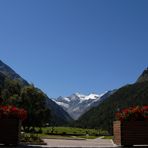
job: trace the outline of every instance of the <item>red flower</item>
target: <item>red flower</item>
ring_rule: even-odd
[[[136,107],[132,107],[125,109],[122,110],[116,113],[116,119],[122,121],[120,122],[127,121],[139,121],[148,120],[148,106],[142,106],[144,107],[137,106]]]
[[[23,121],[24,120],[27,118],[27,111],[23,109],[18,108],[14,106],[0,106],[0,119],[11,118],[19,119]]]

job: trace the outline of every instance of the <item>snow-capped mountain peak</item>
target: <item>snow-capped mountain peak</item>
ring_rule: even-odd
[[[94,100],[99,98],[105,94],[103,93],[99,95],[94,93],[92,93],[88,95],[84,95],[79,93],[76,93],[67,98],[70,98],[72,100],[80,98],[78,99],[81,101],[90,100],[88,99],[93,100]]]
[[[70,99],[68,97],[64,97],[63,99],[68,102],[70,102]]]
[[[103,93],[99,95],[94,93],[89,94],[87,97],[86,95],[86,100],[91,99],[93,99],[94,100],[99,98],[105,94]]]
[[[75,93],[67,97],[61,97],[61,96],[54,101],[59,105],[66,111],[70,114],[73,119],[78,119],[81,115],[87,111],[92,107],[97,105],[109,95],[111,93],[106,92],[101,94],[91,93],[89,95],[85,95],[77,92],[78,93]]]

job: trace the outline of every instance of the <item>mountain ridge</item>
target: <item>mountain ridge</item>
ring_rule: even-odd
[[[0,72],[3,73],[3,74],[11,79],[16,80],[20,80],[21,81],[23,85],[29,85],[29,83],[18,74],[9,66],[0,60]]]
[[[136,82],[136,83],[140,83],[143,82],[148,81],[148,66],[138,78]]]

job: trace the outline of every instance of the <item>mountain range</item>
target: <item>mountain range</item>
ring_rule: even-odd
[[[67,97],[60,97],[56,99],[52,99],[45,95],[46,97],[46,104],[51,111],[52,117],[52,121],[51,123],[55,125],[64,125],[69,123],[73,126],[75,126],[85,128],[94,128],[108,130],[106,131],[112,132],[112,124],[115,119],[115,114],[118,110],[132,106],[139,105],[148,105],[148,68],[146,68],[133,84],[129,84],[118,89],[110,91],[100,94],[92,93],[88,95],[84,95],[80,93],[75,93]],[[21,81],[22,87],[30,85],[30,84],[12,69],[7,65],[1,61],[0,62],[0,91],[1,91],[5,84],[5,80],[8,79]],[[77,121],[73,122],[73,119]]]
[[[53,117],[52,121],[55,125],[68,123],[73,121],[73,119],[75,120],[77,119],[83,114],[91,108],[98,105],[100,103],[113,93],[115,91],[109,91],[104,93],[99,95],[99,94],[92,93],[88,95],[84,95],[79,93],[72,94],[71,96],[67,97],[60,97],[56,99],[53,99],[49,98],[46,94],[46,103],[47,105],[50,109],[52,113],[52,117]],[[29,83],[18,74],[10,67],[6,64],[0,60],[0,85],[4,83],[5,78],[8,78],[14,80],[18,80],[20,83],[21,81],[22,86],[26,86],[30,85]],[[41,91],[40,88],[39,90]]]
[[[110,91],[100,94],[92,93],[88,95],[81,94],[79,93],[75,93],[70,96],[66,97],[63,97],[61,96],[56,99],[53,100],[59,105],[67,112],[68,112],[71,117],[75,120],[76,120],[82,115],[89,110],[89,109],[98,105],[103,101],[109,97],[109,96],[115,92],[115,90],[111,91]]]

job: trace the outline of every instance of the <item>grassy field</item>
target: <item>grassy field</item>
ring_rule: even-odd
[[[39,128],[34,129],[37,131],[34,133],[39,133],[37,134],[41,137],[50,138],[74,138],[89,139],[93,139],[101,136],[105,136],[109,134],[108,133],[107,131],[92,129],[84,129],[80,128],[66,127],[43,127],[42,129],[41,127],[41,131]]]
[[[24,133],[22,134],[21,139],[22,142],[37,143],[39,144],[40,142],[42,145],[42,138],[57,139],[79,139],[83,140],[88,139],[93,139],[101,137],[101,138],[106,139],[112,139],[112,136],[109,136],[107,131],[92,129],[72,128],[74,127],[45,127],[41,128],[35,128],[35,130],[34,132]]]
[[[80,128],[66,127],[46,127],[42,128],[42,133],[46,134],[59,135],[108,135],[108,132],[107,131],[92,129],[84,129]],[[39,130],[38,128],[37,130]]]

